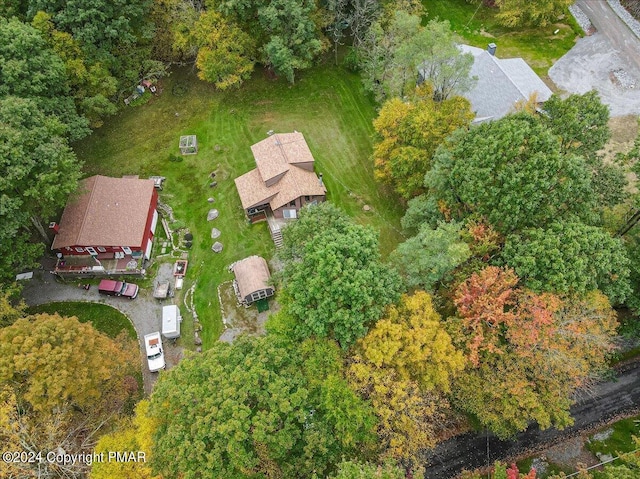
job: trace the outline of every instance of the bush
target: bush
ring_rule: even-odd
[[[343,59],[343,66],[350,71],[354,72],[358,72],[360,69],[360,56],[357,50],[353,47],[349,47],[347,53]]]
[[[183,157],[181,155],[173,154],[175,153],[170,153],[168,158],[170,162],[181,162],[183,161]]]

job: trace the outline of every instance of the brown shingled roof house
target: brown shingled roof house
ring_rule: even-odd
[[[78,194],[69,200],[62,215],[59,225],[54,223],[50,225],[56,234],[51,249],[58,253],[58,273],[66,270],[78,272],[111,273],[141,272],[140,267],[142,260],[150,256],[153,236],[158,219],[157,206],[158,196],[152,179],[124,178],[114,178],[97,175],[88,178],[80,182]]]
[[[235,183],[244,209],[248,218],[253,222],[265,220],[270,213],[277,219],[297,219],[298,211],[306,204],[312,204],[326,200],[326,189],[314,171],[314,159],[302,133],[295,132],[283,134],[275,134],[251,146],[257,168],[235,179]]]
[[[259,256],[251,256],[242,260],[238,261],[231,266],[236,278],[233,283],[234,289],[239,302],[247,306],[256,301],[274,295],[275,290],[273,286],[269,284],[270,274],[266,260]]]

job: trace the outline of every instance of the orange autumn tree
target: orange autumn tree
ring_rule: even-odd
[[[450,331],[456,344],[465,351],[469,366],[455,382],[455,392],[452,401],[476,418],[500,437],[507,437],[525,429],[531,421],[536,421],[542,429],[552,426],[561,428],[573,424],[569,412],[572,394],[592,376],[606,367],[606,354],[611,351],[616,324],[611,307],[605,297],[600,292],[593,292],[581,298],[570,297],[562,298],[549,294],[539,295],[518,286],[519,280],[512,270],[489,266],[469,278],[458,287],[454,300],[458,315],[449,321]]]

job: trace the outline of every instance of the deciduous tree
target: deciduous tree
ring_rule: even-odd
[[[557,95],[553,95],[544,103],[544,112],[540,118],[560,138],[562,150],[566,153],[574,153],[591,161],[596,159],[598,151],[602,149],[610,138],[611,134],[608,124],[609,118],[609,108],[601,102],[597,91],[593,90],[582,95],[574,94],[562,99]]]
[[[195,41],[199,46],[196,63],[199,70],[198,75],[201,79],[211,82],[218,88],[222,90],[232,87],[237,87],[250,76],[254,65],[254,53],[255,47],[250,36],[243,32],[239,27],[228,21],[220,14],[212,9],[202,13],[194,27],[193,35],[196,39]]]
[[[421,77],[433,85],[434,89],[434,99],[439,102],[456,94],[460,95],[471,89],[477,80],[470,74],[474,59],[471,54],[463,54],[457,46],[462,42],[452,30],[448,21],[441,21],[431,20],[425,28],[424,33],[425,40],[421,47],[419,68]]]
[[[15,463],[16,477],[69,478],[80,479],[85,477],[90,465],[83,461],[63,464],[46,460],[46,452],[63,450],[67,454],[91,453],[99,434],[112,425],[114,419],[135,396],[138,382],[131,376],[140,363],[138,345],[123,336],[113,340],[96,331],[90,324],[81,323],[75,318],[63,318],[57,315],[37,315],[32,317],[18,319],[15,323],[0,330],[0,442],[7,445],[19,443],[18,451],[42,451],[42,461]]]
[[[431,166],[431,159],[437,148],[455,129],[468,127],[473,117],[469,102],[461,97],[455,97],[439,102],[433,101],[433,88],[427,84],[422,84],[408,102],[395,97],[385,103],[374,121],[374,126],[379,138],[374,147],[375,177],[390,185],[405,199],[410,199],[423,191],[424,176]]]
[[[32,220],[39,224],[39,218],[45,218],[65,203],[69,194],[76,189],[80,165],[65,138],[66,126],[55,117],[44,115],[35,101],[15,97],[0,98],[0,163],[3,174],[0,180],[0,220],[3,226],[0,230],[0,275],[10,279],[17,268],[32,267],[43,250],[43,244],[32,242],[30,225]]]
[[[152,442],[157,426],[156,422],[148,416],[149,400],[142,400],[136,405],[135,417],[122,420],[115,432],[102,436],[95,446],[94,453],[107,455],[112,451],[129,451],[137,453],[144,453],[144,461],[97,461],[92,463],[90,479],[110,479],[114,478],[125,479],[160,479],[153,474],[150,467]]]
[[[378,101],[409,94],[416,83],[418,70],[423,80],[434,86],[431,92],[434,100],[439,101],[445,100],[455,93],[463,93],[472,86],[473,80],[470,76],[470,69],[474,59],[470,54],[462,54],[457,47],[458,40],[451,31],[448,22],[431,21],[427,26],[421,26],[421,17],[402,10],[396,10],[390,22],[385,17],[381,17],[369,28],[359,51],[359,56],[365,88],[373,93]]]
[[[282,283],[282,309],[279,315],[288,316],[293,320],[294,335],[302,337],[314,336],[335,338],[344,349],[354,343],[356,339],[365,335],[369,326],[381,317],[385,306],[397,300],[400,282],[396,272],[381,262],[377,234],[371,229],[356,224],[336,207],[329,203],[303,208],[298,220],[283,230],[284,247],[277,253],[285,265],[280,278]]]
[[[406,285],[411,288],[419,286],[427,290],[432,291],[437,283],[445,278],[447,274],[468,259],[472,255],[468,244],[462,240],[460,234],[461,224],[453,223],[442,223],[437,229],[433,230],[428,225],[424,225],[417,234],[399,245],[391,256],[390,261],[401,274]]]
[[[162,475],[172,477],[180,475],[186,479],[205,476],[237,478],[259,476],[274,478],[304,478],[326,474],[342,457],[349,458],[372,446],[366,429],[371,426],[371,413],[367,413],[368,406],[340,384],[341,362],[335,363],[336,348],[318,347],[327,354],[325,361],[303,346],[299,351],[295,345],[269,335],[261,338],[240,337],[231,345],[219,343],[201,355],[185,358],[168,374],[160,377],[151,399],[150,416],[159,422],[155,442],[152,448],[154,466]],[[314,372],[332,371],[328,376],[309,378],[307,368]]]
[[[567,297],[562,301],[553,295],[537,295],[518,286],[518,278],[512,271],[488,266],[459,286],[455,300],[459,318],[447,322],[455,344],[464,349],[470,365],[456,380],[451,401],[473,415],[485,426],[501,437],[507,437],[526,428],[530,421],[536,421],[542,429],[552,426],[560,428],[572,424],[569,410],[575,390],[606,367],[606,356],[611,349],[616,325],[613,312],[605,297],[596,293],[583,299]]]
[[[583,157],[563,154],[557,137],[534,117],[522,113],[513,115],[454,134],[447,146],[439,149],[434,157],[432,169],[425,175],[425,181],[431,201],[438,205],[440,217],[447,216],[453,219],[463,219],[475,213],[483,216],[501,233],[510,233],[524,228],[547,225],[554,221],[579,218],[587,222],[595,221],[594,215],[597,210],[597,195],[592,186],[592,173]]]
[[[452,380],[464,366],[463,354],[454,348],[450,338],[433,307],[430,296],[423,291],[410,296],[403,296],[398,306],[390,306],[386,314],[364,338],[359,341],[349,370],[352,384],[361,395],[370,401],[379,419],[378,434],[387,454],[398,459],[414,458],[419,449],[435,445],[447,405],[441,393],[448,392]]]
[[[551,223],[548,228],[527,229],[521,234],[508,236],[501,257],[523,279],[526,286],[536,291],[548,291],[558,293],[576,293],[581,294],[598,288],[615,304],[621,303],[631,291],[629,280],[629,261],[621,241],[600,228],[575,222]]]
[[[338,466],[338,470],[336,474],[332,475],[330,479],[405,479],[405,471],[393,461],[387,461],[382,465],[367,463],[362,463],[350,461],[344,461]]]
[[[91,408],[102,401],[114,391],[118,391],[126,397],[126,391],[121,384],[132,371],[132,364],[137,364],[137,350],[131,350],[130,344],[117,342],[98,332],[89,324],[80,322],[74,318],[63,318],[57,315],[40,315],[19,319],[10,326],[0,329],[0,384],[9,384],[15,386],[19,399],[35,411],[44,414],[66,403],[79,408]]]
[[[86,120],[78,115],[71,95],[68,88],[65,66],[62,60],[50,47],[37,29],[14,18],[8,20],[0,17],[0,74],[0,100],[11,96],[29,99],[42,114],[56,117],[66,128],[59,135],[76,140],[85,136],[89,133]]]
[[[255,39],[261,54],[259,60],[272,68],[278,74],[284,76],[293,84],[296,71],[308,68],[312,65],[312,60],[326,48],[319,25],[321,17],[316,3],[312,0],[224,0],[215,6],[219,11],[230,19],[235,19],[245,32]]]
[[[495,4],[500,10],[496,17],[504,25],[510,27],[535,26],[545,26],[556,21],[560,15],[565,14],[568,7],[573,2],[570,0],[539,0],[532,2],[525,0],[495,0]]]

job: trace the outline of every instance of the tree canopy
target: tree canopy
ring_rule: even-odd
[[[372,447],[374,419],[369,407],[349,390],[341,377],[341,361],[338,348],[327,343],[305,347],[283,342],[276,337],[269,335],[261,338],[241,337],[232,344],[217,343],[204,354],[183,359],[169,374],[161,376],[151,397],[150,416],[159,424],[152,450],[154,468],[163,475],[173,477],[180,475],[186,479],[205,476],[212,477],[239,478],[261,476],[275,478],[305,478],[328,473],[340,459],[363,455]]]
[[[8,279],[18,269],[32,266],[42,253],[43,245],[32,241],[29,226],[32,220],[39,222],[39,218],[45,218],[66,203],[69,194],[76,189],[80,174],[78,161],[65,140],[66,126],[54,116],[45,116],[33,100],[14,97],[0,98],[0,164],[3,174],[0,178],[0,218],[4,227],[0,230],[0,275]]]
[[[364,338],[358,341],[349,370],[351,384],[363,397],[370,401],[379,418],[378,435],[386,455],[399,459],[415,458],[419,450],[436,444],[440,430],[438,424],[442,422],[448,405],[442,393],[449,392],[452,379],[464,368],[464,360],[461,351],[456,350],[439,316],[433,308],[430,296],[424,292],[418,292],[411,296],[403,296],[397,306],[390,306],[386,314]]]
[[[442,280],[454,269],[469,258],[472,254],[469,245],[461,238],[460,231],[462,224],[453,223],[443,223],[434,230],[427,225],[423,225],[418,234],[401,243],[391,255],[390,261],[398,270],[403,278],[406,286],[410,288],[419,286],[427,290],[432,291],[437,283]]]
[[[470,89],[474,80],[469,76],[473,58],[470,54],[463,54],[457,47],[459,40],[451,30],[449,23],[432,20],[425,26],[421,26],[421,17],[402,10],[395,10],[389,22],[383,15],[369,28],[360,49],[359,59],[365,88],[373,93],[378,101],[408,94],[416,84],[418,71],[422,79],[433,86],[431,93],[435,101],[442,101],[456,93],[460,94]]]
[[[525,0],[495,0],[496,6],[500,8],[496,18],[504,25],[510,27],[535,26],[545,26],[555,22],[557,18],[566,13],[566,8],[572,4],[572,0],[537,0],[533,2]]]
[[[60,135],[74,140],[84,137],[89,133],[88,122],[77,114],[73,99],[68,88],[66,67],[61,59],[50,47],[37,29],[21,22],[16,18],[7,19],[0,17],[0,74],[0,100],[10,96],[28,99],[33,102],[33,106],[46,115],[56,117],[66,127]]]
[[[601,290],[614,305],[623,302],[631,291],[629,280],[629,262],[621,241],[598,227],[588,226],[578,222],[553,223],[547,228],[537,228],[525,230],[522,234],[508,236],[502,254],[503,260],[515,270],[526,286],[536,291],[547,291],[559,293],[575,293],[582,294],[597,289]]]
[[[425,184],[428,190],[429,200],[437,205],[441,215],[448,219],[463,219],[475,213],[484,216],[500,233],[508,233],[565,219],[578,218],[588,222],[594,220],[597,196],[592,187],[591,171],[582,157],[562,153],[557,136],[535,118],[527,114],[508,115],[496,121],[480,125],[467,131],[456,131],[447,145],[440,148],[434,157],[432,169],[425,175]]]
[[[378,116],[374,121],[374,127],[379,138],[374,147],[375,177],[392,186],[396,192],[405,199],[409,199],[423,191],[424,175],[430,169],[432,158],[437,148],[455,129],[468,127],[473,117],[469,102],[465,99],[457,96],[439,102],[433,101],[433,88],[427,82],[413,92],[408,102],[395,97],[385,102]]]
[[[318,336],[334,338],[345,349],[359,338],[365,335],[370,325],[381,317],[385,306],[398,299],[400,283],[399,278],[393,270],[381,262],[378,246],[378,236],[371,228],[357,225],[338,208],[329,203],[322,204],[303,208],[297,221],[283,230],[283,246],[277,254],[284,264],[280,278],[282,285],[282,308],[279,315],[292,320],[293,334],[300,337]]]
[[[456,293],[457,319],[452,318],[448,321],[449,331],[456,345],[463,348],[470,365],[458,376],[453,388],[456,392],[451,398],[454,404],[471,414],[500,437],[507,437],[527,428],[530,421],[536,421],[542,429],[552,426],[562,428],[572,423],[569,411],[573,392],[606,367],[606,356],[613,346],[612,341],[616,326],[615,315],[605,297],[595,292],[583,299],[568,297],[564,299],[549,294],[538,295],[518,286],[518,279],[512,270],[487,267],[460,285]]]
[[[66,454],[79,454],[92,450],[98,435],[113,423],[114,419],[135,396],[138,386],[133,374],[140,363],[138,345],[123,336],[114,340],[97,331],[88,323],[81,323],[75,318],[63,318],[57,315],[40,314],[16,320],[12,325],[0,329],[0,442],[5,445],[16,444],[21,451],[55,451],[64,450]],[[72,464],[59,464],[47,461],[15,464],[0,463],[0,476],[11,477],[8,473],[14,473],[21,477],[85,477],[89,466],[83,460]]]
[[[326,49],[319,23],[322,17],[314,0],[225,0],[218,3],[215,8],[230,19],[237,20],[247,34],[256,40],[260,54],[259,60],[272,68],[276,73],[285,77],[289,82],[294,83],[295,71],[309,68],[316,56]]]

